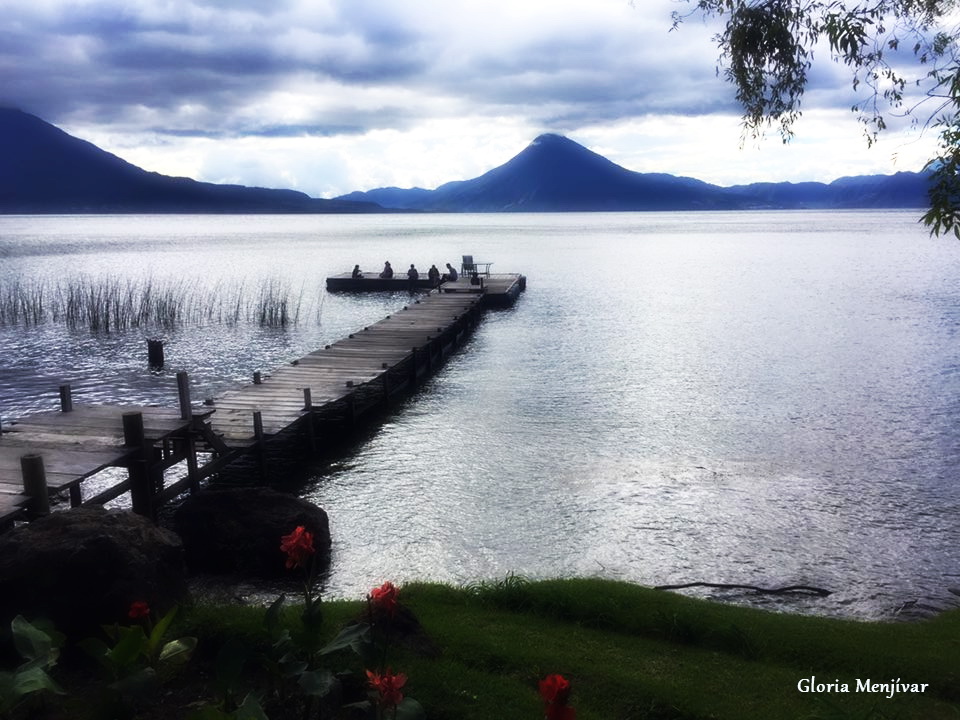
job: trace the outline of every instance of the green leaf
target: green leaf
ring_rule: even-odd
[[[20,655],[26,660],[30,661],[41,660],[49,666],[53,664],[58,656],[58,651],[51,636],[30,623],[21,615],[17,615],[11,623],[11,628],[14,644]]]
[[[357,709],[362,711],[366,713],[369,713],[373,706],[369,700],[364,700],[343,705],[344,708]]]
[[[229,698],[239,686],[243,669],[250,655],[248,648],[237,639],[231,637],[221,648],[216,658],[214,671],[216,684],[221,695]]]
[[[404,697],[402,701],[398,704],[396,709],[395,720],[425,720],[426,716],[425,710],[419,702],[409,697]]]
[[[319,628],[322,623],[323,609],[321,601],[318,598],[309,604],[304,606],[301,618],[305,627],[313,629]]]
[[[282,606],[285,600],[285,594],[281,594],[269,607],[266,612],[264,618],[264,624],[271,638],[276,638],[282,632],[280,629],[280,615]]]
[[[191,712],[187,715],[187,720],[232,720],[235,716],[228,713],[213,705],[205,705],[199,709]]]
[[[18,701],[20,697],[16,686],[14,673],[8,672],[0,672],[0,715],[4,716],[11,711]]]
[[[367,647],[371,642],[371,630],[369,625],[365,623],[358,623],[345,626],[337,636],[327,645],[319,651],[321,655],[329,654],[342,649],[350,647],[358,654],[362,655],[366,645]]]
[[[110,649],[103,641],[97,638],[87,638],[79,642],[79,647],[91,657],[99,662],[102,666],[112,670],[113,665],[109,656]]]
[[[141,656],[145,654],[148,646],[148,640],[142,628],[138,627],[125,627],[120,629],[120,636],[116,645],[108,651],[107,656],[113,666],[118,672],[133,666]]]
[[[65,694],[64,690],[40,667],[36,667],[23,672],[17,672],[14,677],[16,693],[21,696],[36,692],[40,692],[45,690],[57,694]]]
[[[176,605],[165,615],[159,620],[153,628],[150,634],[148,644],[148,652],[152,657],[160,646],[164,636],[173,620],[178,610]]]
[[[245,698],[243,702],[233,714],[236,720],[269,720],[262,708],[257,698],[250,692]]]
[[[278,668],[279,672],[288,677],[296,677],[306,671],[308,664],[305,660],[301,660],[289,655],[281,659],[278,664]]]
[[[187,663],[190,659],[197,645],[197,638],[193,637],[184,637],[167,642],[162,649],[157,663],[169,666],[178,666]]]
[[[330,671],[320,669],[315,671],[305,672],[300,676],[298,683],[305,694],[315,696],[322,698],[332,691],[336,684],[336,678]]]
[[[152,694],[160,688],[156,673],[153,668],[145,667],[123,677],[108,686],[124,697],[133,698],[144,698]]]

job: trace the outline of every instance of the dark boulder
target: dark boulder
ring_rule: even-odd
[[[101,507],[81,507],[48,515],[0,536],[0,619],[6,628],[15,615],[22,614],[29,619],[44,617],[52,621],[58,629],[70,635],[94,632],[102,625],[128,621],[127,614],[133,601],[146,601],[156,617],[188,598],[181,541],[175,534],[156,526],[147,519],[128,511],[109,511]]]
[[[305,500],[266,488],[232,488],[228,489],[209,489],[187,498],[174,513],[175,527],[184,544],[187,565],[191,570],[212,573],[239,573],[247,576],[278,577],[290,572],[285,567],[285,556],[280,549],[281,538],[289,534],[298,526],[303,526],[312,534],[321,569],[328,564],[331,541],[327,516],[323,509]]]

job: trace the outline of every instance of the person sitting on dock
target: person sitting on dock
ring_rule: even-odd
[[[408,277],[410,281],[415,281],[419,279],[419,273],[414,264],[410,264],[410,268],[407,272]]]
[[[355,279],[363,278],[359,265],[358,264],[354,266],[352,273],[352,278]]]
[[[431,286],[435,286],[439,284],[440,278],[440,272],[434,263],[428,270],[428,278],[430,282]]]
[[[391,265],[389,261],[386,261],[383,270],[380,274],[380,278],[388,279],[393,277],[393,270]]]
[[[458,274],[456,269],[448,262],[446,265],[448,272],[444,274],[443,279],[450,282],[456,282],[458,278]]]

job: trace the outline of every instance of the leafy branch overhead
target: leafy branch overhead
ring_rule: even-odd
[[[685,0],[696,8],[686,13],[674,12],[674,29],[693,13],[723,19],[726,25],[715,38],[720,50],[718,71],[736,88],[736,98],[743,108],[744,135],[759,136],[775,125],[785,143],[793,136],[793,124],[802,116],[801,103],[816,52],[826,52],[832,61],[849,67],[853,91],[867,90],[865,98],[851,107],[864,125],[868,147],[887,126],[885,112],[907,117],[924,130],[934,128],[939,134],[938,150],[923,168],[931,173],[930,207],[923,219],[933,233],[952,232],[960,239],[960,58],[957,45],[960,0],[880,0],[847,2],[840,0]]]

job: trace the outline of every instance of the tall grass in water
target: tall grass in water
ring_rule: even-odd
[[[18,325],[36,325],[47,322],[61,323],[72,329],[87,329],[97,332],[109,332],[140,328],[171,328],[188,324],[196,325],[254,323],[264,327],[285,327],[299,323],[306,288],[294,295],[288,283],[275,278],[263,279],[252,293],[243,279],[231,284],[220,281],[208,287],[185,279],[158,281],[151,278],[134,280],[108,277],[94,279],[82,277],[52,282],[14,280],[0,281],[0,326]]]
[[[276,280],[270,280],[261,284],[260,291],[256,302],[254,314],[260,326],[269,327],[284,327],[298,322],[304,291],[302,286],[298,296],[291,303],[289,287]]]
[[[44,302],[46,294],[46,289],[43,284],[34,282],[27,282],[17,279],[11,282],[0,284],[0,325],[16,324],[33,325],[39,324],[45,321],[48,315],[48,310]]]

